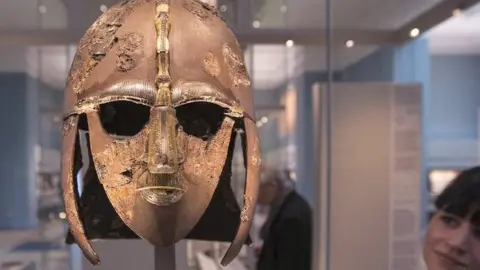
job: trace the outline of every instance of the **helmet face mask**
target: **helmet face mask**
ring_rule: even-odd
[[[214,8],[195,0],[132,0],[122,2],[105,12],[91,27],[80,42],[68,79],[63,134],[62,173],[66,213],[71,226],[68,242],[76,242],[92,264],[100,262],[88,239],[109,238],[133,238],[138,236],[157,246],[169,246],[184,238],[233,242],[222,263],[227,264],[237,255],[242,245],[247,241],[257,197],[260,162],[260,149],[254,115],[250,82],[239,45]],[[242,137],[246,169],[245,193],[243,206],[241,210],[230,187],[231,165],[237,134]],[[87,130],[90,167],[84,177],[82,196],[77,195],[77,184],[74,178],[81,166],[81,159],[78,130]]]

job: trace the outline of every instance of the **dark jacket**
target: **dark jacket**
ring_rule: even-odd
[[[308,204],[298,193],[294,191],[286,197],[270,226],[267,236],[264,240],[263,246],[257,264],[257,270],[311,270],[312,216],[311,208]]]

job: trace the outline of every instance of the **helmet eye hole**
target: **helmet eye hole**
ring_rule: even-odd
[[[145,126],[149,119],[150,113],[150,107],[128,101],[116,101],[102,104],[100,106],[99,116],[104,130],[110,135],[116,137],[130,137],[139,133]]]
[[[150,114],[150,107],[143,105],[127,101],[116,101],[100,105],[99,115],[103,128],[109,135],[120,139],[122,138],[135,136],[145,127],[149,120]],[[206,141],[215,136],[221,126],[225,116],[225,109],[217,105],[204,102],[196,102],[180,106],[175,110],[179,125],[186,134],[199,138]]]
[[[200,138],[206,141],[213,137],[217,133],[221,126],[225,116],[225,109],[215,104],[203,102],[196,102],[180,106],[176,110],[176,114],[180,125],[186,134]]]

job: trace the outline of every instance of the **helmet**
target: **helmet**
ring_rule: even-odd
[[[88,30],[80,42],[68,77],[63,128],[62,175],[66,213],[70,226],[70,242],[74,240],[93,264],[99,263],[99,258],[88,240],[98,238],[121,238],[140,237],[157,246],[169,246],[184,238],[232,242],[221,263],[225,265],[234,259],[247,239],[257,199],[261,158],[259,141],[254,118],[254,107],[249,78],[240,47],[235,37],[219,16],[215,8],[196,0],[131,0],[122,2],[106,11]],[[236,201],[230,185],[232,159],[237,135],[241,136],[246,168],[244,199],[242,208]],[[83,193],[78,195],[76,176],[83,164],[79,130],[87,130],[88,159],[92,164],[83,178]]]

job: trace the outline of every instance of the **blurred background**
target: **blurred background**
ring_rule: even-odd
[[[422,234],[433,208],[431,201],[459,170],[479,164],[480,108],[480,4],[471,0],[210,0],[236,34],[243,48],[254,91],[264,164],[289,169],[299,192],[308,199],[314,211],[315,221],[314,269],[349,270],[353,269],[388,270],[416,270]],[[86,30],[116,0],[1,0],[0,5],[0,179],[0,269],[27,269],[50,270],[91,269],[76,248],[64,244],[66,224],[59,177],[62,111],[66,78],[79,41]],[[223,254],[224,244],[185,241],[176,248],[186,269],[221,269],[217,262]],[[254,259],[251,249],[245,248],[234,269],[253,269]],[[232,184],[242,186],[243,160],[237,157]],[[100,256],[109,258],[107,253],[118,254],[129,248],[128,242],[124,247],[106,248]],[[251,234],[253,238],[264,219],[260,210]],[[151,269],[140,265],[136,269]]]

